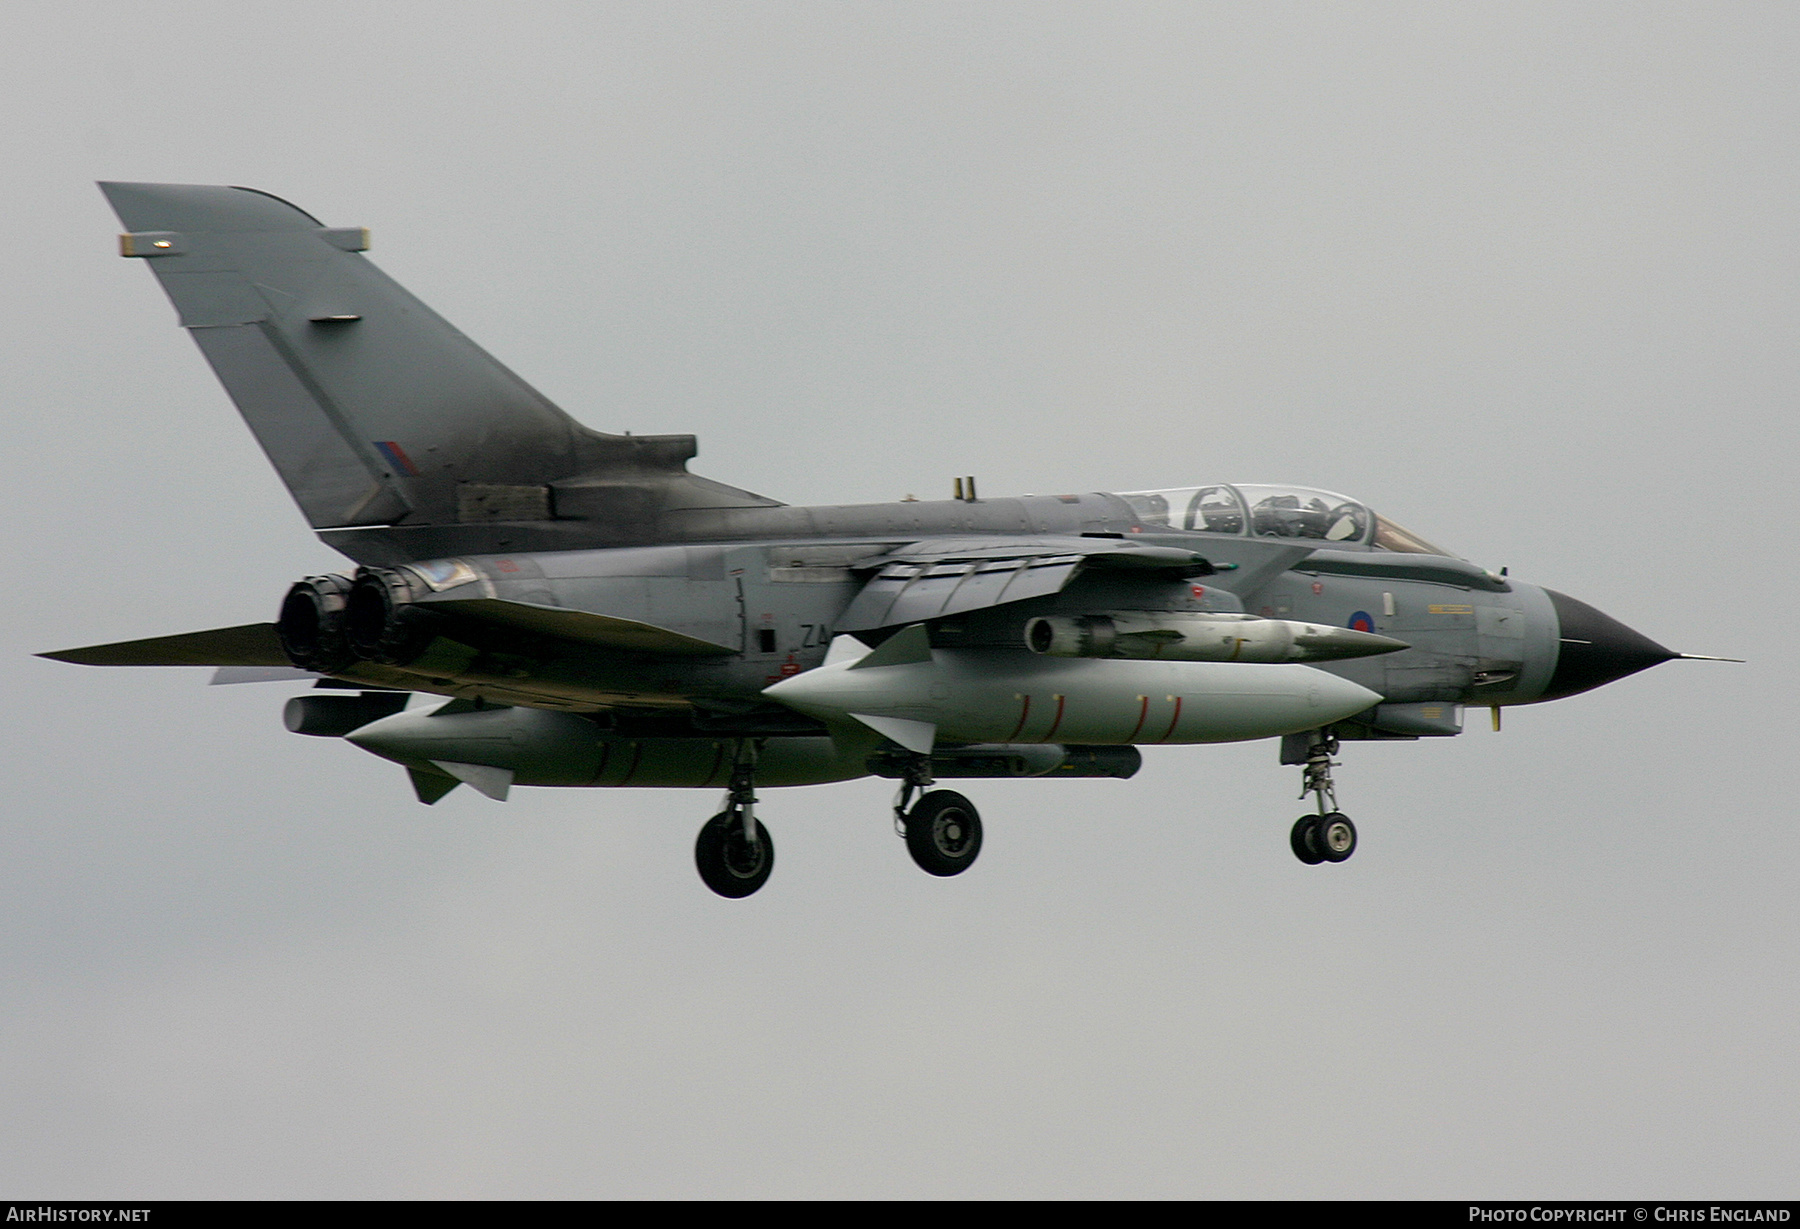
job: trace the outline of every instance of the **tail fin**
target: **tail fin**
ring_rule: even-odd
[[[614,436],[585,429],[366,260],[367,231],[329,228],[286,201],[252,189],[217,186],[105,183],[100,187],[129,232],[121,237],[123,255],[147,258],[179,314],[312,526],[322,530],[375,525],[437,526],[549,520],[556,516],[553,484],[576,478],[564,516],[609,518],[620,511],[641,516],[670,507],[766,505],[773,502],[686,474],[685,461],[697,452],[693,436]],[[622,483],[635,497],[598,507],[581,493]]]

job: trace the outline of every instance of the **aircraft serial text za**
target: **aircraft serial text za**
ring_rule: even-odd
[[[768,879],[775,847],[755,813],[756,789],[881,775],[901,782],[894,809],[914,860],[932,875],[956,875],[975,862],[983,835],[975,806],[937,780],[990,777],[1131,777],[1142,747],[1279,738],[1282,762],[1299,766],[1314,808],[1290,828],[1291,851],[1305,864],[1344,862],[1356,849],[1356,827],[1337,809],[1331,772],[1340,741],[1454,736],[1466,705],[1499,708],[1566,697],[1679,656],[1578,600],[1483,569],[1431,545],[1351,498],[1302,487],[1216,484],[1152,491],[981,499],[966,478],[952,500],[796,508],[688,473],[693,436],[604,434],[579,425],[365,260],[366,231],[332,228],[268,193],[233,187],[109,183],[101,186],[125,226],[122,254],[145,259],[311,525],[357,568],[297,581],[274,621],[46,654],[83,665],[217,665],[221,680],[313,679],[316,691],[287,702],[289,730],[342,738],[404,767],[425,804],[464,784],[499,800],[515,785],[724,788],[724,808],[701,828],[695,852],[703,881],[724,896],[748,896]],[[408,710],[412,692],[446,701]]]

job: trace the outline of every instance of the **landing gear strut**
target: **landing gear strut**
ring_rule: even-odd
[[[744,898],[759,890],[768,879],[774,864],[774,847],[768,831],[754,814],[755,743],[747,738],[738,742],[724,810],[706,823],[699,832],[695,848],[696,863],[701,878],[712,891],[727,898]]]
[[[1317,813],[1301,816],[1290,831],[1291,850],[1301,862],[1309,865],[1344,862],[1355,852],[1357,841],[1356,827],[1338,808],[1330,769],[1339,763],[1330,758],[1338,752],[1339,741],[1324,729],[1293,738],[1305,738],[1303,781],[1301,799],[1312,793],[1316,801]],[[1284,754],[1284,762],[1295,762]]]
[[[956,876],[969,868],[977,858],[982,844],[982,826],[976,807],[962,794],[947,790],[926,791],[907,809],[915,791],[925,791],[932,783],[929,757],[920,754],[911,761],[893,807],[897,830],[903,835],[915,864],[930,874],[942,877]]]

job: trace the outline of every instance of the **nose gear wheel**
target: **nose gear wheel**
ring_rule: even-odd
[[[1290,832],[1290,848],[1298,860],[1307,865],[1345,862],[1357,848],[1357,833],[1354,825],[1337,807],[1331,771],[1339,763],[1331,758],[1339,749],[1339,741],[1326,730],[1312,731],[1304,761],[1301,799],[1310,794],[1315,797],[1318,813],[1299,817]]]
[[[1347,860],[1356,850],[1357,836],[1354,824],[1341,812],[1329,812],[1323,815],[1306,815],[1297,820],[1290,833],[1290,846],[1296,857],[1304,864],[1337,863]]]
[[[1319,817],[1315,815],[1303,815],[1294,823],[1290,836],[1290,846],[1296,858],[1306,865],[1317,865],[1324,860],[1322,854],[1317,850],[1316,830]]]

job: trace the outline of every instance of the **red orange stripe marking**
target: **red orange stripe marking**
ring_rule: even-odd
[[[1021,713],[1018,722],[1013,730],[1004,741],[1011,743],[1023,729],[1029,716],[1030,706],[1030,695],[1017,695],[1016,698],[1022,701]]]
[[[1142,728],[1147,717],[1148,709],[1148,698],[1145,694],[1137,697],[1140,702],[1140,712],[1136,723],[1125,741],[1127,743],[1133,742]]]
[[[1163,735],[1157,741],[1164,742],[1173,734],[1179,720],[1182,704],[1182,698],[1178,696],[1169,697],[1174,703],[1174,707],[1170,722]]]

